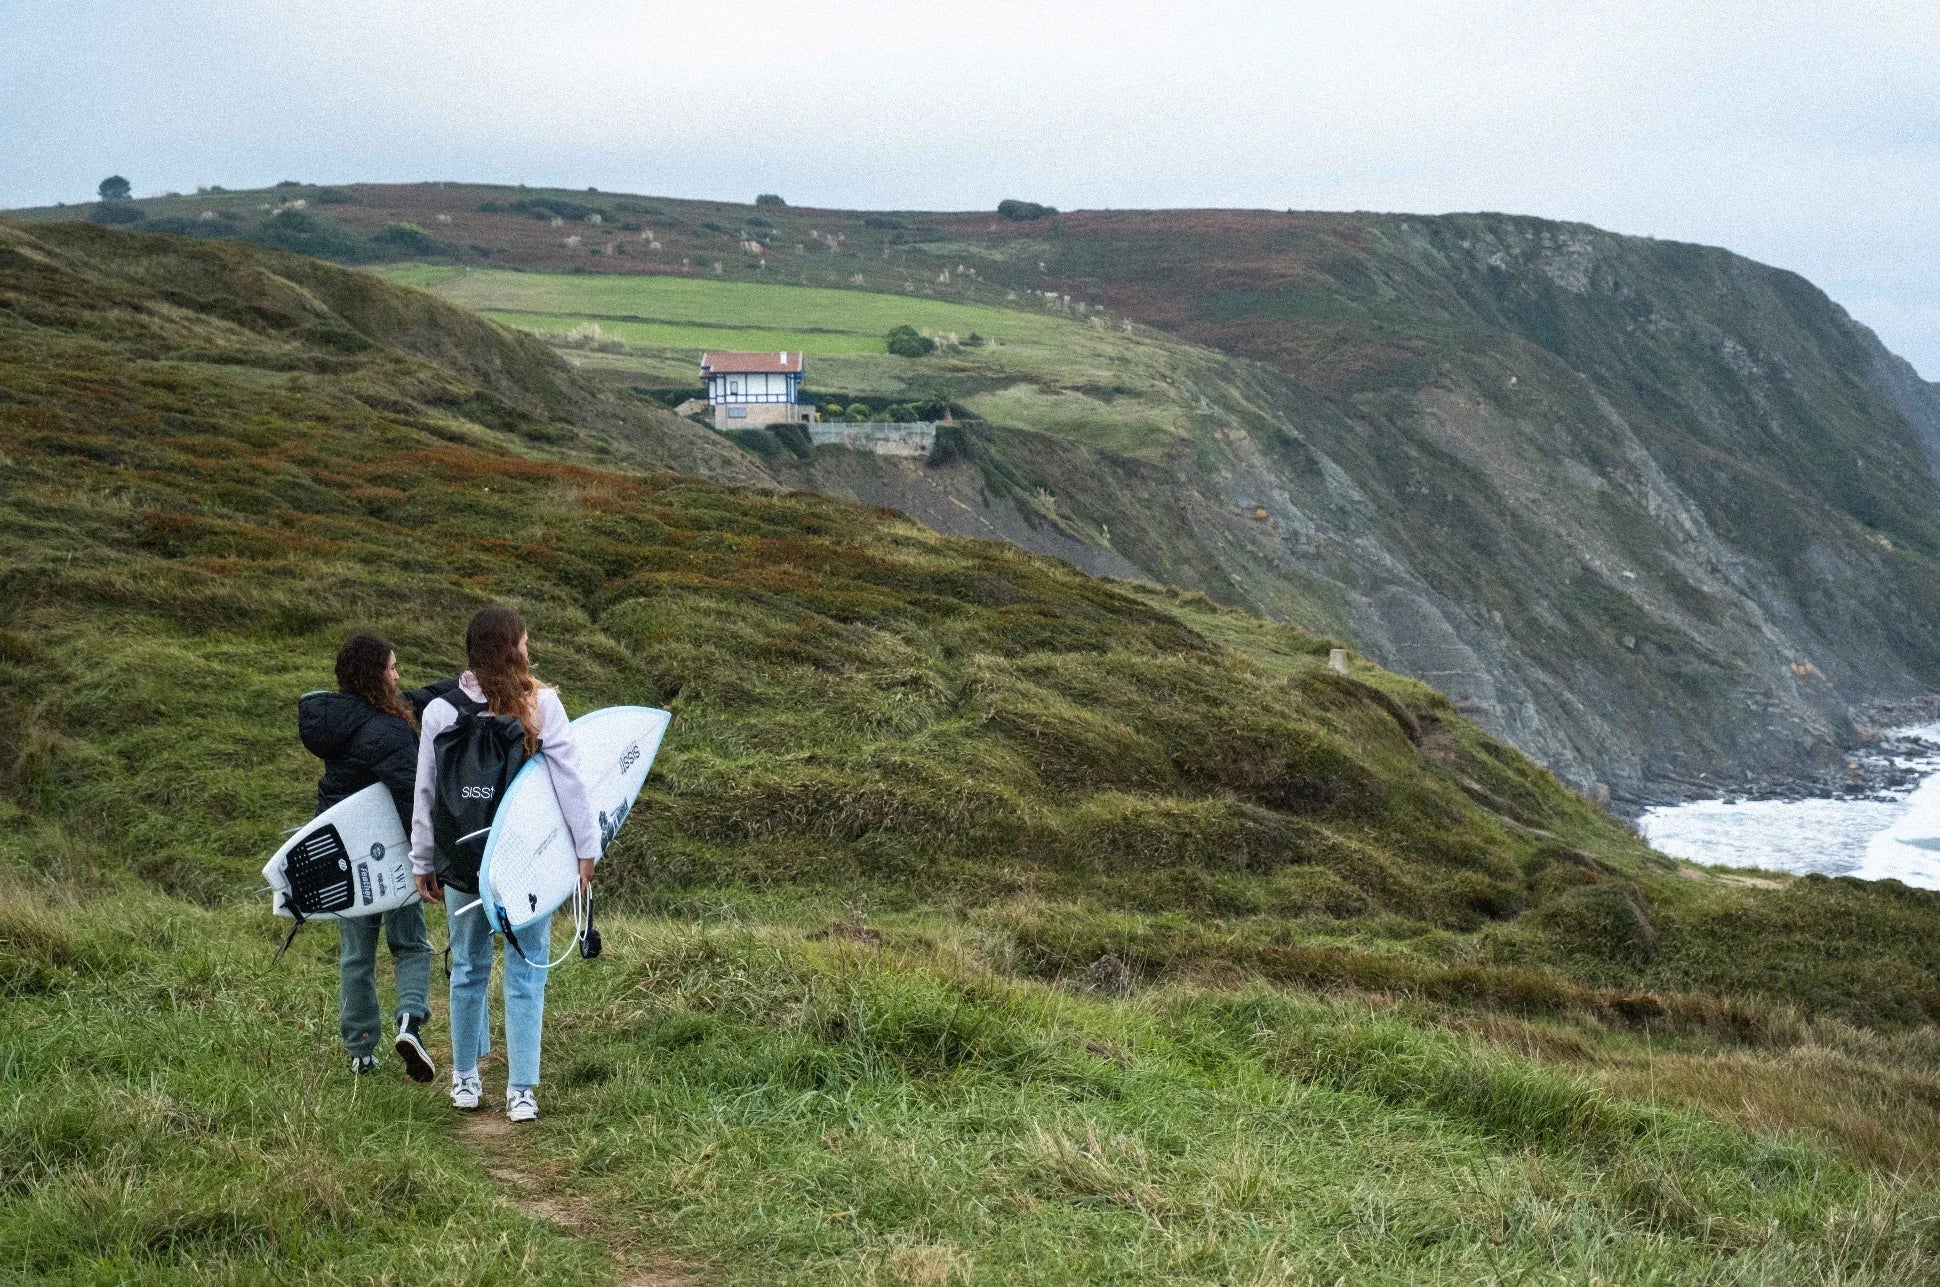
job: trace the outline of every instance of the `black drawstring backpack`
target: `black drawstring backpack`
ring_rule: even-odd
[[[440,882],[468,893],[478,893],[478,875],[492,821],[508,787],[528,758],[522,723],[515,717],[490,714],[488,707],[456,689],[443,697],[459,712],[455,723],[435,737],[436,785],[432,814],[436,869]]]

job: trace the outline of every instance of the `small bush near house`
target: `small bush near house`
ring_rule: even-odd
[[[1005,199],[998,204],[997,213],[1004,218],[1017,221],[1028,221],[1059,213],[1055,207],[1032,202],[1013,199]]]
[[[776,194],[759,194],[755,202],[756,206],[773,207],[783,207],[787,205],[784,199]]]
[[[936,349],[935,341],[919,333],[912,326],[902,325],[892,329],[886,336],[887,351],[897,355],[912,358],[928,355]]]

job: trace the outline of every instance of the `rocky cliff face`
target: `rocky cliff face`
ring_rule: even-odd
[[[1237,360],[1185,362],[1181,373],[1212,432],[1158,467],[1020,433],[990,432],[983,481],[1026,473],[1060,508],[1049,518],[1012,506],[1011,538],[1068,557],[1071,536],[1109,531],[1112,555],[1151,575],[1336,629],[1384,664],[1435,683],[1483,723],[1586,787],[1606,783],[1621,800],[1674,792],[1695,779],[1833,763],[1858,735],[1848,713],[1858,705],[1940,688],[1940,397],[1803,278],[1719,251],[1524,219],[1165,213],[1064,216],[1058,236],[1032,243],[1057,285]],[[989,490],[925,471],[821,461],[799,481],[908,508],[948,531],[988,525]],[[923,497],[941,487],[957,493],[951,506]]]

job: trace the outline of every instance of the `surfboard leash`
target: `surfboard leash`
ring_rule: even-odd
[[[530,968],[548,970],[564,962],[578,948],[583,957],[590,958],[600,954],[596,933],[592,929],[591,896],[590,886],[583,890],[576,887],[571,897],[575,930],[574,938],[565,951],[557,958],[542,965],[532,961],[525,952],[510,924],[508,915],[502,907],[496,908],[500,930],[522,962]],[[592,951],[585,951],[589,934],[594,934]]]
[[[294,900],[286,893],[284,899],[284,906],[290,913],[293,919],[292,927],[273,956],[269,969],[274,968],[281,960],[303,927],[307,923],[307,919],[295,905]]]

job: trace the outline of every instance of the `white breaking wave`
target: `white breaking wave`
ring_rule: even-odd
[[[1886,799],[1852,800],[1809,799],[1794,801],[1697,801],[1648,809],[1638,824],[1649,842],[1663,853],[1701,863],[1874,879],[1894,878],[1913,886],[1940,890],[1940,851],[1907,842],[1930,840],[1940,847],[1940,771],[1931,772],[1909,793]],[[1940,752],[1940,723],[1896,731],[1932,744]],[[1922,765],[1939,771],[1940,761],[1926,760]]]

